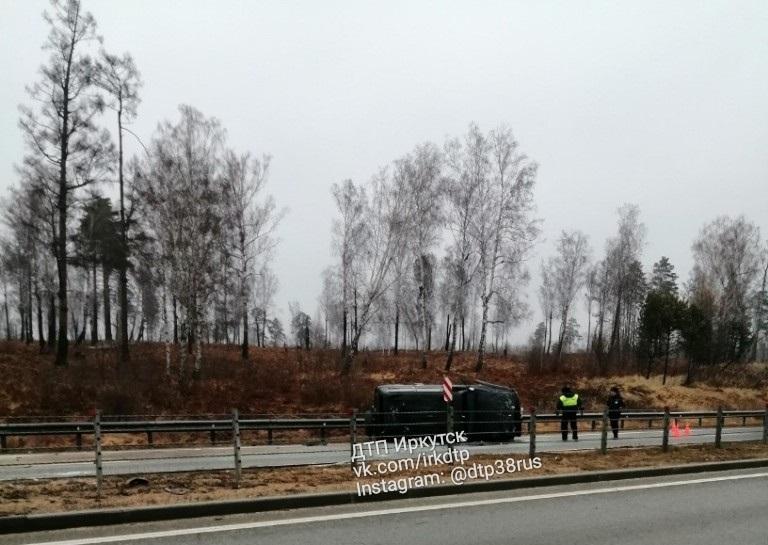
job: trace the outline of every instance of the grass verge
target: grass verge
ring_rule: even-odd
[[[251,469],[243,471],[239,489],[235,489],[233,471],[217,471],[142,475],[148,484],[130,485],[130,476],[105,477],[103,484],[102,498],[97,498],[95,478],[83,478],[17,481],[0,483],[0,516],[50,513],[112,507],[133,507],[205,501],[248,499],[254,497],[327,492],[355,492],[357,479],[349,465]],[[717,450],[711,445],[672,447],[666,454],[659,448],[615,448],[605,455],[595,452],[544,453],[540,455],[542,465],[540,469],[503,474],[494,478],[530,477],[621,468],[657,467],[680,464],[768,457],[768,446],[761,443],[734,443]],[[425,470],[396,472],[386,475],[391,479],[444,471],[447,476],[452,466],[438,465]],[[497,460],[507,458],[500,455],[471,456],[467,463],[492,464]],[[358,479],[361,484],[379,481],[382,477]],[[518,455],[513,459],[524,459]]]

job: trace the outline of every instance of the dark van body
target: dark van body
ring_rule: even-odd
[[[369,436],[385,438],[439,434],[447,432],[447,408],[443,399],[442,384],[392,384],[378,386],[375,391],[373,408],[366,415],[366,432]],[[483,382],[477,384],[453,386],[454,431],[463,431],[470,441],[499,441],[512,440],[522,434],[520,400],[514,389]]]

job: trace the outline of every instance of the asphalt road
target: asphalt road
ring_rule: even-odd
[[[755,469],[660,478],[639,479],[610,483],[597,483],[435,498],[398,500],[390,502],[243,515],[214,519],[183,520],[160,523],[84,529],[0,537],[0,543],[11,545],[91,545],[101,543],[125,543],[137,545],[176,545],[197,543],[214,545],[295,544],[320,545],[417,543],[423,545],[487,545],[577,543],[588,545],[638,545],[642,544],[687,545],[766,545],[768,541],[768,472]]]
[[[202,447],[202,448],[122,450],[104,451],[103,456],[103,471],[105,475],[121,475],[206,470],[229,469],[233,468],[233,451],[231,447]],[[12,454],[0,456],[0,480],[59,478],[95,475],[94,457],[92,452],[64,452],[37,454]],[[349,444],[336,443],[323,446],[283,445],[242,447],[242,467],[272,467],[344,463],[350,460]],[[573,450],[596,449],[600,448],[600,432],[581,432],[579,441],[562,441],[559,434],[540,434],[537,438],[537,452],[556,452]],[[630,447],[657,446],[661,444],[662,431],[658,429],[622,431],[619,440],[609,439],[609,447]],[[484,454],[527,454],[529,450],[528,437],[512,443],[476,445],[466,446],[471,455]],[[762,429],[755,427],[731,427],[723,430],[723,441],[755,441],[762,439]],[[714,443],[714,428],[696,428],[690,436],[670,437],[670,444]],[[406,452],[395,455],[391,448],[387,459],[413,456]]]

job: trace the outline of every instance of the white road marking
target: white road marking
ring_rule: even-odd
[[[87,538],[59,541],[31,543],[27,545],[91,545],[107,543],[118,543],[137,540],[149,540],[190,535],[215,533],[262,528],[324,522],[347,519],[365,518],[431,511],[504,504],[558,498],[601,494],[670,487],[768,477],[768,472],[737,475],[655,483],[562,492],[496,499],[468,501],[429,505],[335,514],[235,524],[150,532],[93,538]]]

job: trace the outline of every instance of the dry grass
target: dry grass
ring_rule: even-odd
[[[618,385],[621,389],[628,406],[638,408],[662,408],[666,406],[680,411],[713,410],[720,405],[725,409],[760,409],[768,399],[768,388],[753,387],[717,386],[699,382],[694,387],[682,386],[683,378],[678,376],[668,378],[667,383],[663,386],[661,376],[651,376],[650,380],[638,375],[627,375],[603,379],[599,378],[581,379],[577,381],[577,386],[588,398],[592,393],[596,396],[601,394],[600,402],[612,385]]]
[[[375,385],[388,382],[433,383],[442,380],[445,353],[430,352],[427,369],[420,369],[417,353],[402,352],[396,356],[380,352],[363,352],[358,355],[351,375],[341,377],[339,351],[271,348],[251,348],[248,362],[241,362],[237,346],[205,345],[203,349],[203,367],[198,377],[179,377],[178,353],[174,354],[172,377],[165,376],[162,345],[147,343],[133,346],[129,369],[118,375],[115,349],[110,347],[93,348],[84,346],[73,348],[68,368],[55,368],[50,354],[40,354],[37,346],[11,342],[0,342],[0,417],[89,415],[97,408],[110,415],[179,415],[228,414],[235,406],[243,414],[349,413],[353,409],[364,409],[369,406]],[[481,379],[512,386],[518,390],[525,406],[535,406],[540,410],[551,411],[563,382],[576,383],[589,409],[601,409],[609,386],[616,383],[623,385],[629,407],[661,409],[665,404],[675,409],[712,408],[722,404],[726,409],[762,407],[768,395],[768,368],[765,364],[736,366],[708,376],[694,387],[681,387],[679,375],[671,377],[667,386],[662,386],[657,375],[648,380],[636,375],[616,374],[607,378],[597,377],[587,378],[588,364],[582,355],[568,356],[561,371],[532,376],[523,362],[489,354],[483,372],[474,372],[474,354],[466,353],[456,357],[451,375],[456,383]]]
[[[95,480],[85,478],[50,480],[21,481],[0,484],[0,516],[54,512],[113,507],[125,507],[221,500],[244,499],[264,496],[341,491],[355,493],[355,477],[348,465],[285,468],[251,469],[243,471],[240,489],[233,489],[233,473],[226,471],[147,475],[149,486],[127,486],[129,477],[105,477],[102,498],[97,500]],[[659,448],[637,449],[612,449],[606,456],[593,452],[542,454],[542,469],[504,475],[499,478],[530,477],[586,471],[632,467],[654,467],[694,462],[768,457],[768,446],[756,443],[738,443],[718,450],[711,446],[674,447],[666,454]],[[500,456],[472,456],[468,463],[492,463]],[[449,466],[436,466],[419,474],[451,470]],[[394,478],[418,474],[409,472],[391,474]]]

